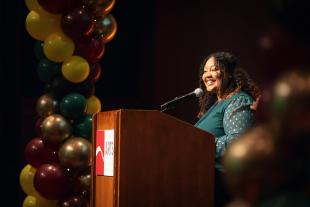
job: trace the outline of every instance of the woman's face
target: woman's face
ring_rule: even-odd
[[[208,92],[219,93],[222,86],[223,85],[222,81],[223,79],[224,83],[228,82],[227,77],[226,79],[225,74],[223,78],[220,68],[217,66],[216,62],[216,58],[212,57],[208,59],[204,67],[204,71],[202,77],[202,79],[206,87],[206,89]]]
[[[221,74],[220,70],[216,64],[216,61],[214,57],[212,57],[208,59],[204,67],[204,71],[202,77],[202,79],[208,92],[212,92],[216,93],[219,91],[221,84]]]

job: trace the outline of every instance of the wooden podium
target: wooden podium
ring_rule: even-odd
[[[214,197],[214,157],[215,151],[214,140],[212,135],[176,118],[158,111],[142,110],[116,110],[96,114],[93,118],[93,138],[91,200],[91,207],[201,207],[213,207]]]

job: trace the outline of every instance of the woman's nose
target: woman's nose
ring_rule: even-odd
[[[205,73],[205,78],[209,78],[213,76],[212,75],[210,71],[209,71]]]

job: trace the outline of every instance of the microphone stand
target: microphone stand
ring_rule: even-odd
[[[187,100],[195,95],[197,97],[201,97],[203,94],[203,90],[200,88],[195,89],[194,91],[179,97],[177,97],[172,100],[165,103],[160,106],[161,108],[161,112],[163,112],[169,109],[173,108],[177,105],[185,101],[186,100]]]
[[[169,109],[175,108],[176,105],[182,103],[180,102],[186,101],[184,100],[192,96],[194,94],[188,94],[183,96],[177,97],[176,97],[172,100],[165,103],[160,106],[161,110],[161,112],[163,112]]]

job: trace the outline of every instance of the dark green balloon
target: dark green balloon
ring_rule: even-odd
[[[43,60],[42,58],[38,64],[37,68],[37,72],[40,79],[41,80],[46,83],[47,83],[51,82],[54,77],[61,74],[61,64],[56,63],[49,60],[45,58],[43,58]]]
[[[60,105],[60,111],[62,115],[69,119],[77,119],[81,117],[84,115],[86,106],[86,100],[84,96],[78,93],[72,93],[68,94],[61,100]]]
[[[45,56],[43,50],[43,46],[44,42],[38,41],[37,40],[34,46],[34,49],[35,55],[38,60],[42,60],[40,59],[45,58]]]
[[[74,124],[74,136],[78,137],[82,137],[88,139],[91,143],[92,133],[92,115],[90,114],[86,114]]]

